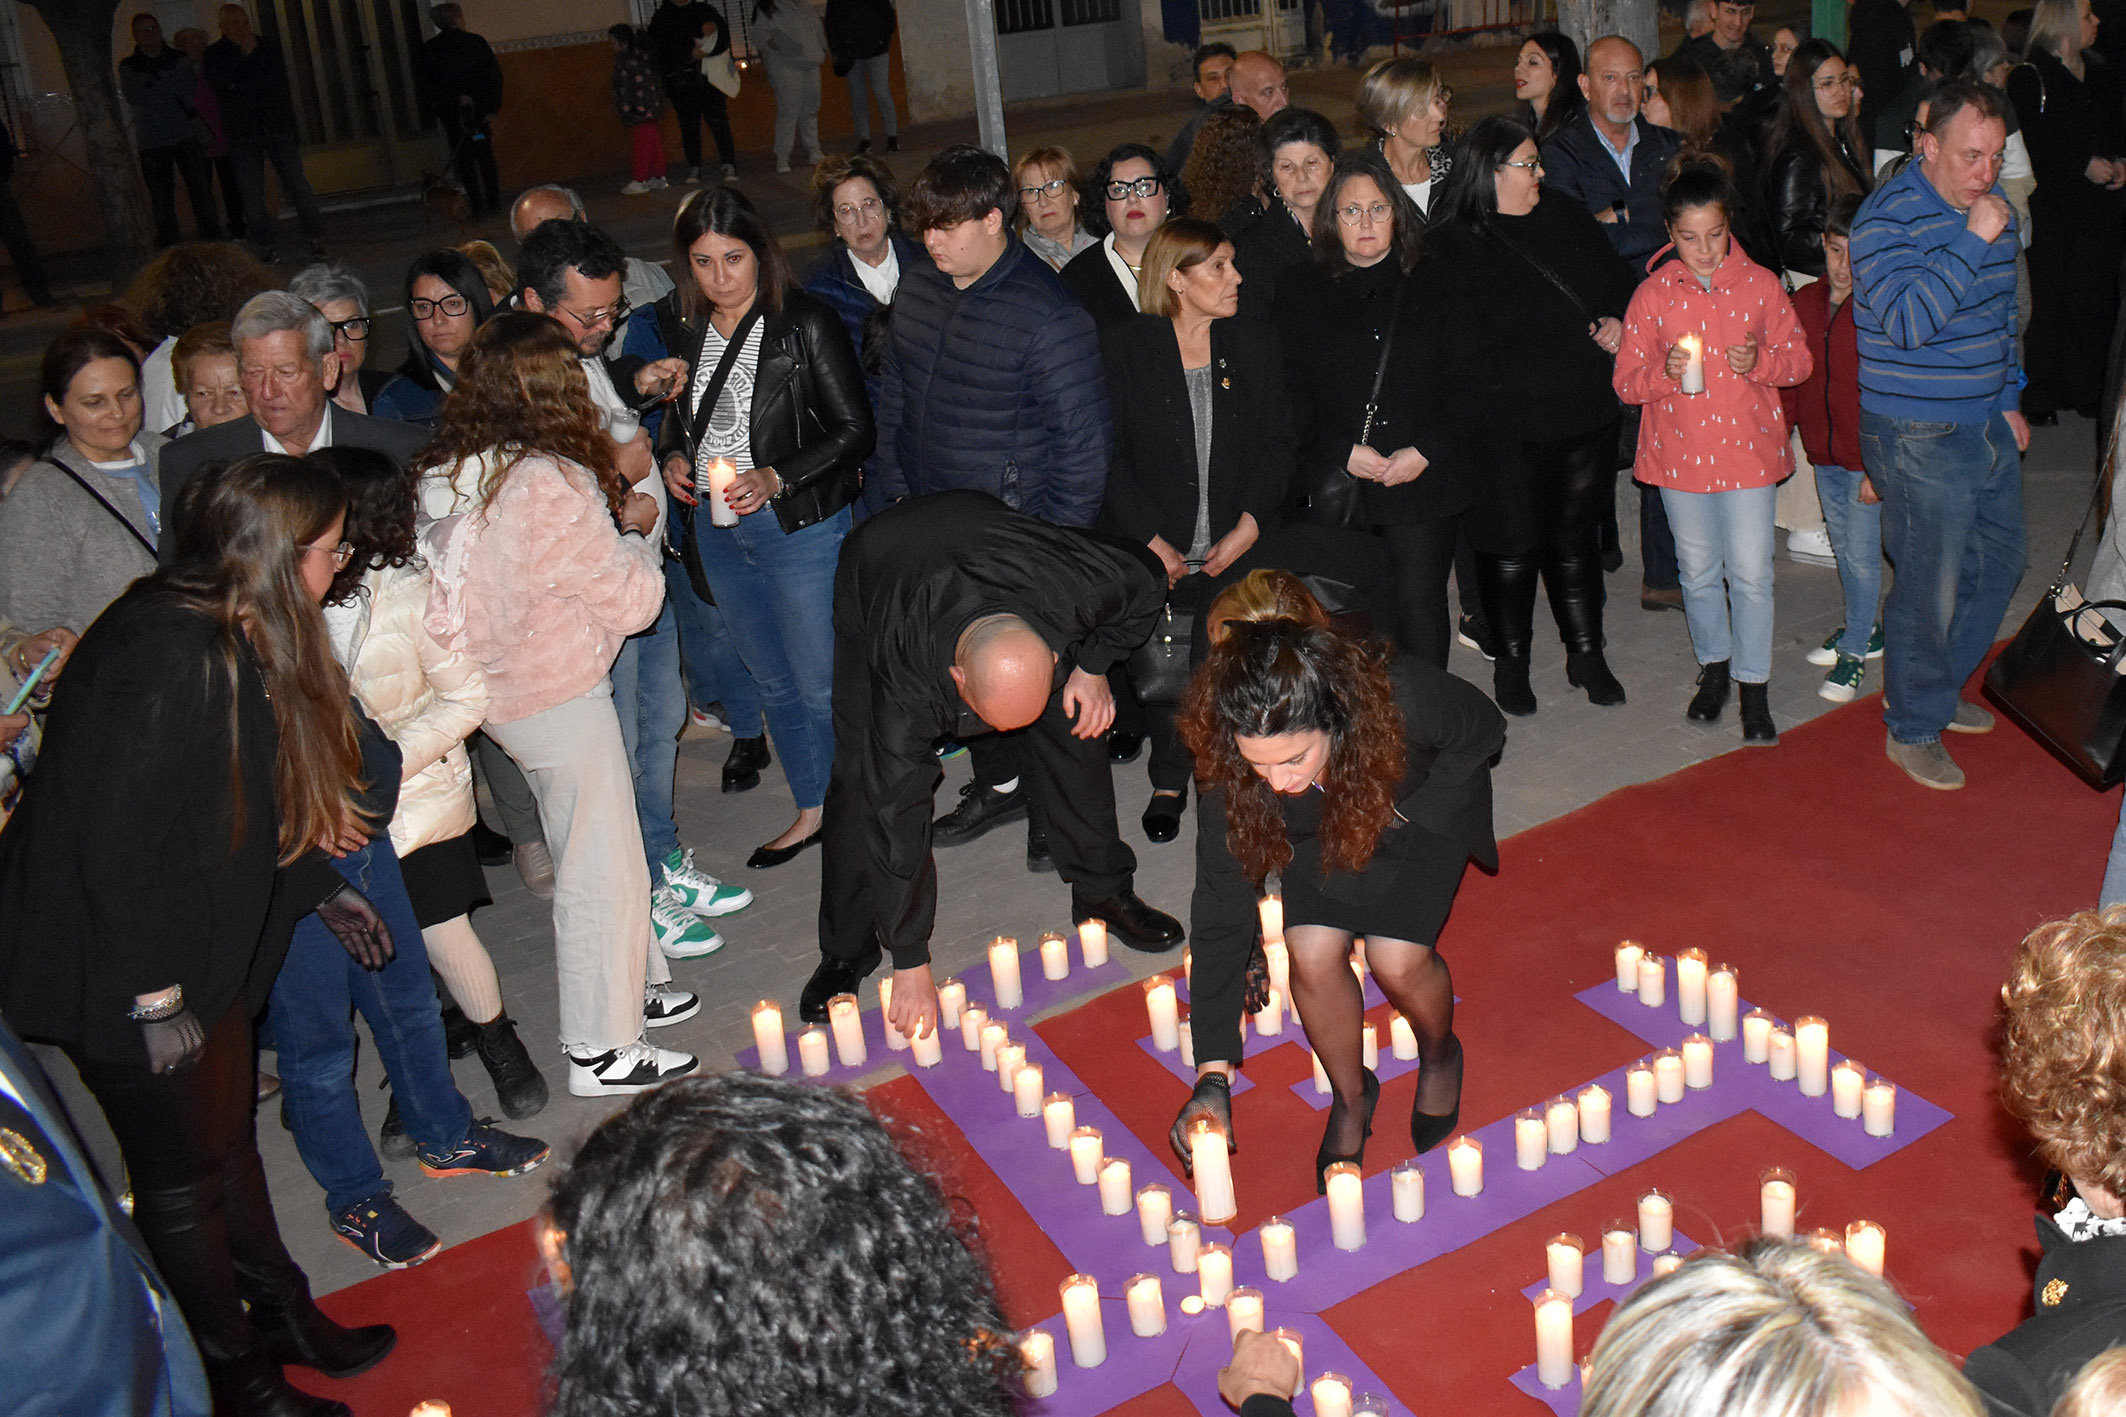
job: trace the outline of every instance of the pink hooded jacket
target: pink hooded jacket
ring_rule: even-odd
[[[1803,381],[1813,366],[1806,338],[1779,279],[1732,246],[1707,289],[1677,260],[1653,270],[1631,299],[1613,376],[1614,389],[1625,403],[1644,405],[1633,477],[1648,485],[1702,493],[1766,486],[1785,479],[1793,470],[1787,417],[1776,389]],[[1669,348],[1687,333],[1703,339],[1705,393],[1686,396],[1665,371]],[[1727,347],[1745,342],[1753,331],[1759,336],[1759,356],[1747,375],[1736,375],[1726,358]]]

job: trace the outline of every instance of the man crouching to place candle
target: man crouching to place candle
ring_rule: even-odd
[[[1348,962],[1355,937],[1366,938],[1366,965],[1417,1035],[1421,1068],[1410,1125],[1420,1154],[1446,1139],[1457,1127],[1464,1055],[1454,1032],[1450,972],[1433,947],[1469,858],[1496,869],[1489,763],[1504,743],[1503,718],[1485,694],[1428,663],[1408,656],[1389,663],[1375,649],[1332,631],[1318,603],[1286,573],[1259,570],[1215,600],[1207,616],[1215,644],[1184,696],[1179,727],[1198,767],[1202,812],[1198,833],[1192,1000],[1199,1082],[1172,1129],[1177,1152],[1196,1117],[1213,1116],[1231,1139],[1230,1077],[1241,1056],[1239,1022],[1256,922],[1256,890],[1268,871],[1281,872],[1293,999],[1335,1094],[1316,1161],[1318,1185],[1335,1162],[1362,1162],[1380,1084],[1362,1060],[1363,994]]]
[[[1140,949],[1163,950],[1181,943],[1181,923],[1135,896],[1135,857],[1116,829],[1112,773],[1101,738],[1114,719],[1105,673],[1147,638],[1164,602],[1165,576],[1143,546],[1034,519],[984,493],[957,489],[903,501],[870,518],[848,538],[840,559],[834,591],[834,763],[824,804],[819,965],[801,995],[800,1014],[807,1021],[824,1020],[830,998],[854,990],[887,951],[894,961],[891,1024],[911,1040],[930,1032],[938,1012],[927,947],[937,908],[931,801],[942,775],[931,745],[938,739],[1025,728],[1036,801],[1044,802],[1056,868],[1070,885],[1073,920],[1104,919],[1112,936]]]

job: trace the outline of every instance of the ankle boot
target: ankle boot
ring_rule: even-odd
[[[1571,685],[1585,690],[1591,703],[1598,706],[1620,706],[1626,703],[1625,691],[1607,665],[1603,651],[1598,648],[1586,651],[1569,652],[1567,656],[1567,678]]]
[[[1729,661],[1722,660],[1706,664],[1701,668],[1697,681],[1698,687],[1686,710],[1686,717],[1693,722],[1710,723],[1718,720],[1729,696],[1731,682]]]
[[[315,1306],[306,1277],[299,1275],[292,1289],[278,1298],[251,1302],[250,1317],[261,1338],[261,1352],[274,1363],[308,1367],[334,1378],[347,1378],[369,1370],[392,1351],[397,1337],[392,1326],[382,1324],[351,1328],[336,1323]]]
[[[1501,647],[1494,663],[1494,699],[1500,711],[1510,716],[1523,717],[1534,715],[1539,708],[1530,683],[1530,664],[1528,655],[1524,652],[1517,654]]]
[[[1744,742],[1750,745],[1769,746],[1778,744],[1778,733],[1768,705],[1768,683],[1740,683],[1739,703]]]
[[[441,1019],[444,1029],[447,1056],[454,1061],[470,1056],[477,1047],[478,1029],[455,1003],[445,1000],[441,1010]]]
[[[302,1392],[287,1382],[278,1363],[260,1346],[229,1358],[206,1361],[217,1417],[353,1417],[349,1408],[344,1404]]]
[[[548,1102],[548,1086],[516,1032],[512,1021],[505,1012],[488,1023],[475,1026],[478,1032],[477,1053],[497,1088],[498,1103],[510,1119],[523,1119],[537,1114]]]

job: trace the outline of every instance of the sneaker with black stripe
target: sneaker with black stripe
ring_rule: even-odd
[[[534,1170],[549,1157],[551,1149],[543,1140],[516,1136],[491,1126],[491,1119],[482,1118],[472,1124],[466,1137],[454,1147],[445,1151],[433,1152],[424,1147],[416,1150],[421,1170],[431,1177],[445,1178],[476,1174],[515,1176]]]
[[[440,1251],[442,1242],[430,1231],[406,1213],[388,1191],[331,1216],[331,1224],[338,1237],[386,1269],[405,1269],[422,1263]]]
[[[569,1091],[576,1096],[628,1095],[645,1091],[673,1078],[689,1074],[698,1067],[698,1059],[687,1053],[661,1049],[640,1040],[623,1047],[592,1055],[569,1054]]]
[[[646,1027],[662,1027],[676,1024],[694,1016],[701,1008],[698,994],[667,984],[647,984],[644,996],[644,1022]]]

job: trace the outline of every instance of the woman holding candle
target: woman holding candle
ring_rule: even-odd
[[[1232,624],[1190,686],[1180,722],[1204,788],[1199,825],[1192,997],[1199,1084],[1173,1128],[1177,1151],[1196,1116],[1211,1115],[1231,1138],[1229,1080],[1242,1055],[1239,1028],[1260,881],[1271,869],[1281,872],[1292,990],[1310,1044],[1330,1079],[1334,1095],[1316,1162],[1318,1180],[1337,1161],[1361,1161],[1380,1085],[1362,1059],[1363,994],[1348,962],[1355,937],[1365,937],[1367,963],[1385,995],[1415,1030],[1422,1065],[1409,1128],[1420,1153],[1450,1136],[1458,1123],[1463,1056],[1453,1029],[1452,979],[1434,947],[1469,858],[1494,868],[1489,762],[1503,743],[1503,720],[1473,687],[1407,655],[1388,665],[1372,648],[1299,620],[1264,618]],[[1227,618],[1215,603],[1209,619]]]
[[[875,433],[862,373],[842,322],[825,302],[793,286],[782,247],[742,193],[720,186],[690,196],[674,221],[675,258],[691,278],[680,281],[678,307],[688,344],[674,350],[694,371],[656,440],[666,482],[675,499],[688,506],[718,494],[737,525],[694,524],[703,569],[742,658],[757,685],[797,810],[796,821],[753,853],[747,864],[757,869],[782,865],[816,842],[833,749],[831,599],[835,568]]]
[[[1755,745],[1777,744],[1768,698],[1773,620],[1774,519],[1777,484],[1792,472],[1788,422],[1776,390],[1806,378],[1813,361],[1791,304],[1775,275],[1754,263],[1730,240],[1731,195],[1724,166],[1701,160],[1685,164],[1663,188],[1663,211],[1675,259],[1656,267],[1630,300],[1613,383],[1623,401],[1644,406],[1634,474],[1640,482],[1657,487],[1676,537],[1690,636],[1701,673],[1686,717],[1707,724],[1720,718],[1732,681],[1740,683],[1743,741]]]
[[[1144,252],[1153,234],[1169,219],[1188,213],[1187,192],[1153,149],[1137,142],[1118,145],[1102,159],[1087,182],[1081,210],[1088,232],[1100,240],[1061,267],[1061,280],[1102,330],[1133,317],[1140,310],[1140,275],[1144,267]]]

